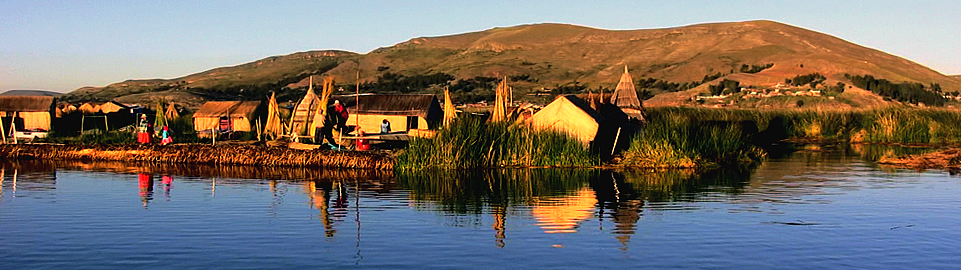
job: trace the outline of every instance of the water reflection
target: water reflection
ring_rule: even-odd
[[[309,199],[309,203],[313,209],[319,210],[319,217],[324,228],[325,236],[329,238],[334,237],[336,233],[334,226],[334,222],[343,221],[347,215],[348,202],[347,187],[340,181],[336,182],[318,181],[308,181],[304,183],[304,190],[307,194]],[[336,197],[332,206],[330,204],[331,194],[336,190]]]
[[[647,202],[696,201],[698,193],[705,190],[718,191],[724,193],[738,193],[749,181],[752,168],[731,168],[702,173],[691,171],[650,172],[631,171],[548,169],[478,171],[448,171],[412,174],[402,173],[398,175],[399,188],[410,190],[412,200],[434,202],[441,211],[449,213],[453,216],[466,215],[478,216],[490,214],[493,220],[491,226],[494,232],[495,246],[504,247],[507,234],[505,224],[509,214],[523,215],[527,210],[544,233],[575,233],[581,230],[585,222],[595,219],[602,225],[605,221],[614,222],[612,233],[625,248],[635,232]]]
[[[138,174],[139,190],[139,195],[141,199],[142,204],[145,209],[147,208],[148,204],[152,199],[153,191],[153,176],[149,174],[141,173]]]
[[[350,214],[356,214],[358,244],[360,237],[360,197],[390,206],[437,212],[453,227],[470,227],[481,223],[495,246],[503,248],[509,244],[511,223],[519,218],[533,220],[539,234],[572,234],[594,229],[608,233],[625,250],[645,216],[658,211],[699,210],[703,202],[724,202],[736,205],[731,211],[758,211],[756,204],[805,203],[824,203],[823,198],[813,198],[807,195],[822,194],[828,189],[863,184],[866,180],[854,183],[846,177],[872,170],[872,164],[858,161],[876,156],[912,150],[874,150],[870,147],[838,145],[797,146],[793,153],[779,157],[777,162],[766,162],[756,167],[739,167],[708,171],[677,170],[662,172],[577,169],[529,169],[466,171],[441,171],[425,173],[401,173],[395,176],[392,172],[290,168],[267,168],[236,166],[212,166],[133,164],[102,162],[63,162],[55,164],[42,162],[3,163],[0,172],[0,195],[24,187],[24,174],[30,174],[30,188],[56,189],[56,167],[84,170],[137,173],[140,200],[144,208],[153,202],[155,175],[159,176],[165,200],[170,202],[174,176],[183,184],[201,183],[210,189],[210,197],[215,196],[218,185],[259,185],[270,192],[270,214],[274,215],[286,196],[288,185],[308,203],[300,209],[314,209],[325,238],[336,238]],[[350,203],[348,189],[355,189],[354,202]],[[354,213],[349,212],[350,205],[356,208]]]
[[[171,176],[167,175],[163,175],[162,178],[162,182],[164,193],[164,197],[166,201],[170,201],[170,192],[172,188],[173,183],[173,179]]]
[[[17,190],[22,191],[30,192],[31,196],[47,196],[53,194],[44,191],[51,191],[56,190],[57,185],[56,167],[50,164],[36,165],[31,162],[24,162],[0,160],[0,201],[2,201],[3,195],[5,188],[9,193],[9,197],[17,197]]]

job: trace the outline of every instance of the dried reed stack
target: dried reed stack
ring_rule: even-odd
[[[444,106],[443,110],[444,112],[443,125],[446,127],[450,125],[454,120],[457,116],[456,115],[456,110],[452,102],[450,95],[449,87],[445,87],[445,91],[444,92],[445,96],[444,101]]]
[[[322,91],[319,97],[319,105],[316,109],[314,113],[308,134],[313,137],[316,131],[316,127],[322,127],[328,109],[328,104],[330,104],[330,99],[333,93],[334,89],[334,77],[325,77],[323,84]]]
[[[281,135],[286,133],[285,128],[286,125],[282,122],[279,111],[279,106],[276,99],[276,95],[273,91],[268,102],[268,113],[266,122],[264,126],[264,135],[266,135],[273,139],[277,138]]]
[[[295,167],[339,168],[352,169],[393,170],[394,158],[388,154],[372,152],[356,152],[319,150],[307,151],[276,147],[263,147],[244,145],[233,145],[225,144],[213,146],[200,144],[159,146],[155,145],[97,146],[51,145],[45,144],[29,145],[0,145],[0,158],[15,159],[109,161],[138,162],[160,164],[196,164]]]
[[[507,78],[505,77],[498,85],[496,89],[495,98],[495,103],[490,119],[491,122],[503,121],[507,119],[507,100],[509,93],[510,89],[507,83]]]

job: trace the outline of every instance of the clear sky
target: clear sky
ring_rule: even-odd
[[[522,24],[550,22],[574,24],[606,29],[641,29],[673,27],[701,23],[768,19],[818,31],[915,61],[945,74],[961,74],[961,0],[876,1],[844,0],[769,1],[568,1],[564,0],[546,1],[413,1],[226,1],[222,0],[98,1],[1,0],[0,5],[0,92],[13,89],[38,89],[68,92],[83,86],[100,86],[128,79],[173,78],[218,67],[237,65],[269,56],[310,50],[337,49],[363,53],[418,37],[447,35]]]

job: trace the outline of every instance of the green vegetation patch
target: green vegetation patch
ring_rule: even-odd
[[[501,167],[586,167],[595,166],[600,163],[600,158],[591,152],[579,142],[565,134],[551,131],[538,131],[526,125],[515,125],[505,122],[489,123],[479,117],[461,117],[448,127],[440,129],[432,138],[414,138],[407,149],[397,157],[397,170],[496,168]]]

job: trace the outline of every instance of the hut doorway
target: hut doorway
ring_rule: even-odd
[[[232,122],[230,118],[225,116],[219,118],[219,131],[224,132],[228,132],[233,130],[232,127]]]
[[[418,117],[416,116],[407,116],[407,130],[411,130],[418,129]]]

